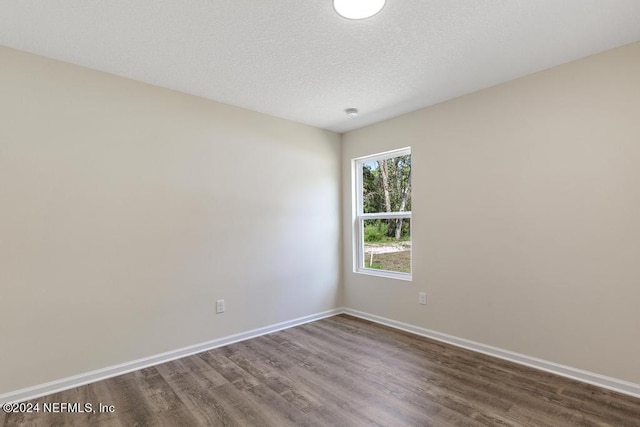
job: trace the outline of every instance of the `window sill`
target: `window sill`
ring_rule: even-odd
[[[389,271],[372,269],[363,268],[359,268],[354,271],[354,273],[359,274],[393,279],[407,281],[412,281],[412,274],[408,273],[393,272]]]

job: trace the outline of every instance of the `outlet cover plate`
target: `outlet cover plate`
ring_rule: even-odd
[[[225,304],[224,300],[220,300],[216,301],[216,312],[217,314],[224,313],[225,311]]]

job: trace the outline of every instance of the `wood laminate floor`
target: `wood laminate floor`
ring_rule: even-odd
[[[0,426],[28,425],[41,426],[64,425],[128,426],[137,425],[195,426],[199,425],[230,426],[367,426],[372,425],[395,426],[640,426],[640,399],[627,396],[448,345],[345,315],[339,315],[66,391],[29,402],[40,404],[41,414],[0,414]],[[99,404],[114,405],[114,413],[41,413],[44,403],[89,403],[98,412]]]

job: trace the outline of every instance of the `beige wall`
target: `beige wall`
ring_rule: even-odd
[[[344,302],[347,307],[551,361],[640,384],[640,103],[640,42],[620,48],[345,134],[343,138],[343,177],[349,177],[351,158],[412,145],[414,170],[413,229],[414,281],[406,282],[353,274],[349,211],[344,212]],[[343,180],[344,206],[351,206],[351,183]],[[417,304],[420,290],[427,291],[428,306]]]
[[[0,47],[0,371],[0,389],[2,393],[338,307],[340,286],[340,135],[325,131]],[[226,299],[227,313],[215,315],[215,300]]]

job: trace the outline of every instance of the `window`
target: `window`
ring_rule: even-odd
[[[354,237],[355,241],[354,268],[355,272],[407,280],[411,280],[411,152],[409,148],[382,153],[353,160],[355,179],[355,204]]]

